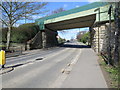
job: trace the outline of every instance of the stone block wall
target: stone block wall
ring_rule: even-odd
[[[99,27],[99,48],[100,52],[107,53],[108,53],[109,39],[108,40],[109,34],[109,23],[104,23],[106,24],[101,24]],[[92,47],[97,53],[98,51],[98,27],[92,27]],[[111,34],[111,42],[110,40],[112,48],[113,49],[114,48],[115,40],[114,41],[115,37],[115,27],[114,23],[112,23]]]
[[[40,30],[35,36],[35,37],[27,42],[27,49],[34,49],[47,48],[52,47],[58,45],[58,41],[56,36],[58,35],[57,31],[53,31],[46,29],[44,30]]]
[[[118,63],[120,63],[120,32],[119,34],[120,30],[120,29],[117,28],[114,22],[112,22],[111,25],[111,29],[110,28],[109,23],[105,23],[100,25],[99,28],[100,32],[99,33],[100,45],[99,49],[100,47],[100,51],[99,53],[106,58],[107,63],[109,63],[111,65],[118,66]],[[98,27],[93,27],[92,30],[92,47],[97,53],[98,51]],[[119,30],[118,32],[117,34],[117,30]],[[111,31],[111,35],[110,32],[110,30]]]
[[[35,36],[35,37],[27,42],[27,49],[38,49],[42,48],[42,32],[40,30]]]
[[[46,36],[46,47],[52,47],[58,45],[57,35],[58,35],[57,31],[52,31],[48,29],[45,30]]]

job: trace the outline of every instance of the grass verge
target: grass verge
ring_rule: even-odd
[[[106,64],[104,60],[100,55],[99,57],[99,63],[101,67],[104,74],[105,78],[107,78],[106,81],[108,85],[109,88],[118,88],[119,87],[120,78],[119,77],[119,67],[113,67]],[[106,76],[107,76],[108,77],[106,77]],[[119,90],[120,89],[118,89],[118,90]]]

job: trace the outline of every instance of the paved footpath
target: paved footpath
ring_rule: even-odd
[[[98,57],[95,52],[91,49],[83,49],[79,59],[77,63],[74,66],[72,70],[66,79],[61,86],[61,88],[108,88],[104,77],[101,70],[99,65],[97,61]]]

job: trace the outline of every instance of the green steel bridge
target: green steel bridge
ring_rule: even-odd
[[[106,2],[93,2],[95,3],[91,3],[77,8],[66,11],[65,11],[55,14],[41,18],[40,18],[36,20],[35,20],[37,25],[39,26],[40,30],[46,30],[46,28],[50,30],[56,31],[60,30],[64,30],[69,29],[78,28],[91,27],[98,22],[105,22],[109,21],[109,17],[108,12],[110,5],[110,3]],[[114,19],[112,14],[111,20],[112,19]],[[114,9],[114,4],[113,7]]]

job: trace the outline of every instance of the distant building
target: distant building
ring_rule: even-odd
[[[77,37],[75,38],[80,39],[82,36],[83,35],[89,31],[80,31],[77,35]]]

